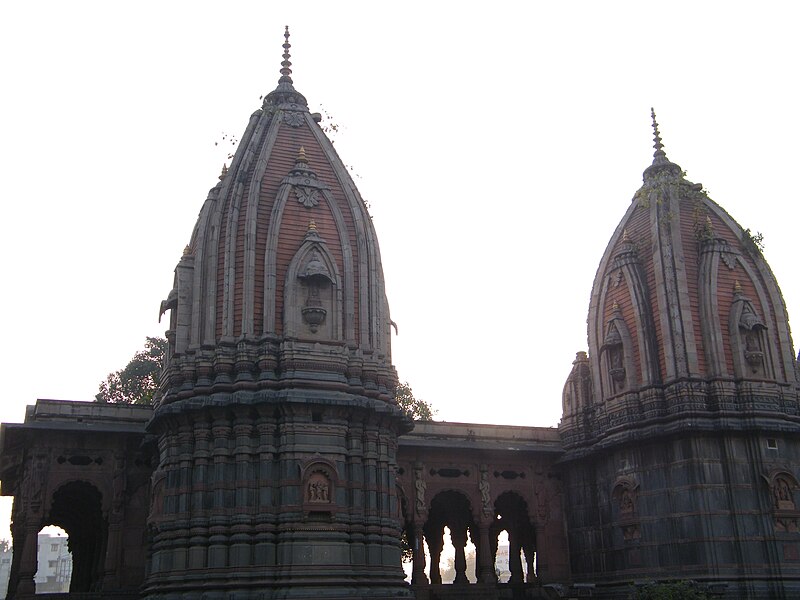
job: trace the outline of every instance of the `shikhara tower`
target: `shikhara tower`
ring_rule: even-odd
[[[579,352],[564,390],[562,423],[559,428],[566,453],[563,458],[572,572],[575,579],[612,587],[636,580],[669,577],[703,580],[736,598],[785,598],[800,594],[800,513],[797,508],[800,419],[797,370],[784,302],[777,283],[760,250],[759,243],[706,194],[701,185],[687,181],[681,167],[667,159],[654,115],[655,152],[653,162],[644,172],[643,182],[606,248],[594,281],[588,319],[589,354]]]
[[[360,194],[305,98],[292,84],[288,27],[278,85],[251,117],[234,158],[204,203],[190,241],[176,268],[175,284],[162,308],[170,311],[169,357],[149,430],[158,437],[159,463],[153,479],[150,524],[153,535],[152,557],[144,588],[148,598],[214,598],[398,597],[408,593],[400,563],[400,522],[395,480],[397,436],[410,426],[392,398],[397,381],[390,354],[390,319],[376,234]]]

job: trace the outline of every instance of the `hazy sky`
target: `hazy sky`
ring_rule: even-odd
[[[301,3],[237,2],[5,2],[0,23],[0,171],[3,175],[0,308],[5,322],[0,360],[4,385],[0,421],[22,421],[25,406],[40,398],[91,400],[107,373],[123,367],[148,335],[164,335],[156,316],[207,191],[214,185],[229,148],[223,138],[242,134],[250,114],[278,81],[283,25],[290,24],[294,82],[314,111],[323,109],[340,128],[333,141],[370,206],[380,241],[392,317],[400,327],[392,348],[399,375],[446,420],[553,426],[558,423],[562,388],[577,350],[586,350],[586,318],[592,281],[602,253],[653,157],[649,107],[656,109],[667,153],[744,227],[764,233],[765,254],[781,286],[790,316],[800,314],[800,279],[797,275],[798,193],[798,3],[676,2],[466,2],[339,3],[306,1]]]

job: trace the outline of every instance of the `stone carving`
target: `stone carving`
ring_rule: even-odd
[[[302,470],[303,492],[303,502],[307,511],[322,512],[331,512],[335,503],[335,487],[336,475],[335,466],[327,460],[319,458],[311,460]]]
[[[626,371],[624,365],[624,354],[622,338],[615,324],[613,322],[609,327],[604,343],[605,348],[608,353],[609,374],[613,383],[613,392],[616,393],[625,389],[626,375]]]
[[[423,515],[425,511],[426,507],[425,501],[426,485],[424,478],[424,474],[422,465],[417,465],[414,469],[415,503],[415,510],[417,515]]]
[[[489,516],[492,512],[490,489],[488,474],[488,469],[486,465],[481,465],[480,471],[479,492],[480,490],[482,510],[484,516]]]
[[[319,190],[310,187],[302,186],[296,186],[294,189],[297,201],[307,208],[313,208],[319,204]]]
[[[729,270],[734,270],[736,267],[736,259],[737,261],[736,255],[731,252],[724,250],[720,252],[720,257],[723,262]]]
[[[26,474],[24,479],[23,486],[28,489],[26,494],[29,499],[29,506],[32,512],[37,513],[42,510],[44,488],[47,472],[46,459],[46,455],[37,455],[31,460],[30,469]]]
[[[284,122],[288,125],[295,128],[299,127],[304,123],[303,114],[299,112],[286,112],[284,115]]]
[[[743,357],[753,374],[764,374],[764,349],[763,340],[766,326],[756,312],[750,300],[744,296],[741,286],[737,280],[734,291],[734,305],[739,304],[740,306],[737,325],[743,348]]]
[[[630,540],[639,539],[641,536],[638,524],[629,524],[622,527],[623,539],[627,541]]]
[[[311,503],[330,503],[330,484],[326,476],[321,473],[314,473],[308,482],[306,491],[307,497],[307,501]]]
[[[621,492],[619,501],[620,513],[625,514],[632,514],[635,510],[635,506],[633,496],[631,490],[626,488]]]
[[[305,267],[298,276],[304,282],[307,293],[306,301],[301,310],[302,318],[314,334],[325,321],[327,312],[322,299],[322,295],[331,284],[331,274],[319,256],[318,252],[314,250]]]
[[[779,476],[775,478],[772,488],[774,503],[775,508],[779,510],[794,510],[795,506],[790,484],[785,477]]]

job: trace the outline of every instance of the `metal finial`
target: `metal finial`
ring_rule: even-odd
[[[310,220],[308,226],[308,231],[315,231],[318,229],[314,220]]]
[[[653,107],[651,107],[651,115],[654,133],[654,146],[655,150],[654,157],[663,156],[665,157],[666,155],[663,149],[663,145],[661,136],[659,131],[655,113]]]
[[[191,249],[189,245],[186,245],[183,251],[183,256],[187,256],[191,253]]]
[[[308,163],[308,159],[307,159],[305,150],[303,146],[301,146],[299,150],[296,162],[300,163],[304,163],[306,164]]]
[[[614,311],[619,311],[620,309],[620,307],[617,301],[616,300],[613,302],[612,309]]]
[[[288,25],[285,28],[284,36],[285,40],[283,45],[284,51],[280,70],[281,76],[278,83],[286,82],[291,84],[293,82],[291,78],[291,64],[290,60],[291,56],[289,51],[291,47],[289,40],[290,35]]]
[[[223,180],[227,174],[228,172],[227,164],[225,162],[219,176],[219,180]]]
[[[740,281],[737,279],[734,284],[734,292],[739,294],[743,292],[742,287]]]
[[[630,239],[629,234],[627,228],[624,228],[623,233],[622,243],[626,243],[630,242]]]

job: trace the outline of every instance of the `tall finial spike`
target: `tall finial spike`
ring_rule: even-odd
[[[651,107],[651,115],[654,133],[654,146],[655,150],[654,157],[662,156],[666,156],[663,149],[663,145],[658,126],[655,113],[653,107]]]
[[[289,51],[291,47],[289,40],[290,35],[288,25],[286,25],[284,36],[285,40],[283,45],[284,51],[283,56],[282,54],[283,59],[280,70],[281,76],[278,83],[293,83],[291,76],[291,64],[290,60],[291,56]]]

